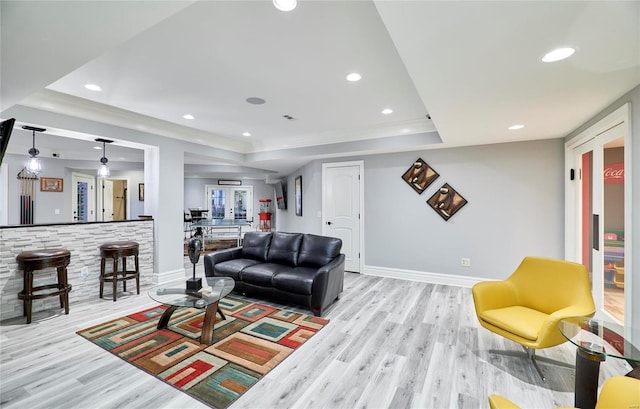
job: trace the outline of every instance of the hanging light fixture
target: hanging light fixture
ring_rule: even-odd
[[[28,152],[30,157],[27,163],[26,169],[35,175],[37,175],[41,172],[42,168],[40,160],[37,156],[39,154],[39,150],[35,146],[35,132],[43,132],[47,130],[45,128],[41,128],[29,126],[25,125],[26,126],[22,126],[23,129],[32,131],[32,148]]]
[[[98,168],[97,173],[97,178],[105,178],[110,176],[110,171],[107,165],[108,160],[106,157],[106,143],[111,143],[114,141],[100,138],[95,139],[96,142],[102,142],[103,146],[103,155],[100,160],[101,164]]]

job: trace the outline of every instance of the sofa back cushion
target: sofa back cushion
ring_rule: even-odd
[[[274,232],[272,238],[267,258],[268,262],[278,263],[293,266],[297,266],[298,258],[298,254],[302,240],[302,233],[292,233]]]
[[[248,232],[244,234],[242,252],[243,258],[247,258],[262,261],[266,261],[267,256],[272,238],[272,233],[268,232]]]
[[[305,267],[320,267],[327,264],[340,254],[342,244],[342,240],[338,238],[314,235],[312,234],[304,234],[298,258],[298,265]]]

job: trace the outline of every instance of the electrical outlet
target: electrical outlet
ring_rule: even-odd
[[[470,267],[470,258],[461,258],[461,266],[466,267]]]
[[[80,271],[80,275],[81,279],[85,280],[87,279],[89,274],[89,270],[88,267],[82,267]]]

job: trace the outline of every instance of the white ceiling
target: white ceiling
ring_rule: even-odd
[[[117,2],[83,1],[2,1],[2,110],[17,104],[137,129],[142,126],[156,133],[246,154],[243,173],[256,176],[265,170],[287,174],[312,159],[353,155],[563,137],[640,83],[640,1],[570,2],[301,1],[292,13],[279,12],[270,1]],[[562,45],[578,49],[574,57],[555,63],[541,63],[542,54]],[[208,160],[194,153],[187,156],[187,175],[206,175]],[[49,136],[37,139],[45,151],[48,139],[69,158],[95,144],[75,148]],[[113,159],[140,160],[141,151],[134,151],[130,159],[124,152],[113,151]],[[355,70],[364,76],[358,83],[346,82],[345,76]],[[265,105],[251,105],[245,101],[249,96],[266,99]],[[99,83],[103,92],[86,91],[85,83]],[[9,152],[25,150],[13,137]],[[508,131],[506,127],[518,123],[526,126],[520,131]],[[381,109],[392,108],[394,113],[382,116]],[[187,112],[195,116],[194,121],[181,118]],[[68,135],[91,140],[95,135]],[[222,173],[221,166],[212,166],[211,172]]]

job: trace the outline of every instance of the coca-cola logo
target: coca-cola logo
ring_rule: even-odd
[[[605,183],[624,183],[624,163],[619,163],[615,164],[607,165],[604,170],[603,174]]]

